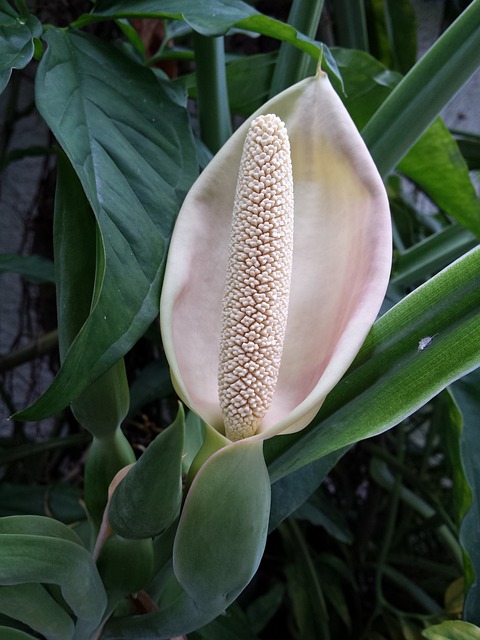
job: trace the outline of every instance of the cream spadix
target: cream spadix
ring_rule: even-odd
[[[284,123],[275,115],[258,116],[252,123],[247,134],[241,160],[235,197],[223,309],[218,373],[219,399],[224,419],[226,437],[233,441],[254,435],[271,405],[278,377],[286,328],[292,267],[294,208],[292,167],[289,141]]]
[[[344,374],[360,348],[380,308],[388,282],[391,262],[391,232],[388,202],[382,181],[360,135],[326,76],[320,73],[293,86],[268,102],[238,129],[205,169],[188,194],[177,219],[167,262],[160,311],[163,342],[177,392],[184,402],[220,433],[226,434],[226,419],[219,400],[218,377],[226,275],[228,267],[232,214],[244,143],[251,122],[260,115],[275,114],[284,122],[290,141],[294,196],[294,232],[293,263],[287,321],[278,376],[270,403],[251,438],[258,439],[299,430],[312,420],[328,393]]]

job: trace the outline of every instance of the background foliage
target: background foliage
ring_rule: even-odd
[[[153,600],[162,590],[163,549],[172,547],[170,529],[182,497],[178,480],[160,500],[163,521],[145,516],[142,526],[157,542],[136,541],[130,513],[115,505],[114,518],[121,533],[94,563],[84,500],[98,529],[105,504],[94,497],[100,470],[104,489],[119,468],[139,457],[138,483],[154,488],[156,480],[148,461],[162,445],[172,478],[187,470],[202,437],[199,419],[188,413],[185,432],[161,347],[157,314],[166,249],[179,206],[198,173],[239,122],[270,97],[315,70],[319,56],[363,136],[387,184],[394,229],[394,264],[384,309],[353,365],[306,431],[269,440],[263,447],[273,491],[267,548],[256,577],[226,613],[206,625],[200,620],[188,638],[223,639],[313,638],[391,639],[480,637],[480,604],[476,576],[480,570],[477,436],[480,396],[480,266],[479,137],[468,131],[450,131],[438,114],[480,64],[480,3],[446,2],[441,31],[453,24],[418,63],[415,14],[408,0],[311,2],[125,1],[32,3],[0,1],[0,81],[3,123],[0,138],[2,185],[19,183],[32,197],[17,218],[23,249],[14,254],[7,245],[0,259],[2,289],[18,282],[19,325],[8,331],[0,359],[1,389],[6,414],[18,412],[0,433],[0,517],[0,594],[0,636],[7,638],[92,638],[105,609],[125,613],[127,595],[146,586]],[[103,638],[154,637],[154,627],[117,623],[104,630]],[[124,576],[110,570],[120,556],[132,559]],[[112,385],[117,390],[104,416],[98,409]],[[19,542],[35,562],[23,563],[16,554]],[[148,574],[151,554],[155,554],[157,574]],[[60,325],[56,331],[55,287]],[[162,496],[161,485],[151,495]]]

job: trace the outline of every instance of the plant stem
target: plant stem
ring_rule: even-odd
[[[364,0],[338,0],[335,4],[335,20],[337,27],[338,45],[344,47],[366,51],[368,52],[369,48],[368,36],[364,2]]]
[[[203,36],[198,34],[194,34],[194,46],[196,66],[197,94],[201,136],[202,140],[214,154],[231,136],[232,131],[229,107],[225,68],[224,41],[223,37],[213,38]]]
[[[312,59],[306,54],[295,47],[283,41],[280,47],[279,54],[271,85],[269,97],[271,98],[290,86],[303,79],[308,74],[308,66]],[[288,19],[288,23],[300,32],[311,38],[315,38],[323,7],[324,0],[293,0]]]

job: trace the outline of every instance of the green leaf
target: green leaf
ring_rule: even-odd
[[[25,18],[19,16],[5,0],[0,3],[0,93],[5,89],[11,74],[12,69],[22,69],[29,63],[33,56],[34,50],[33,38],[40,37],[42,30],[42,26],[36,17],[30,14]]]
[[[267,101],[272,78],[277,59],[277,52],[272,53],[247,56],[243,59],[230,63],[226,69],[227,83],[230,107],[233,112],[247,117],[259,108]]]
[[[0,518],[0,535],[8,534],[33,535],[56,538],[74,543],[82,546],[81,540],[73,530],[64,524],[50,517],[36,516],[24,515],[26,516],[12,516]]]
[[[476,248],[455,262],[405,298],[377,321],[371,331],[350,370],[328,397],[311,426],[297,434],[274,439],[265,443],[265,452],[272,481],[332,452],[363,439],[383,432],[397,424],[427,402],[449,384],[480,364],[480,342],[477,337],[480,318],[480,291],[478,284],[480,273],[480,249]]]
[[[179,206],[197,171],[194,147],[185,109],[170,84],[159,81],[153,72],[138,64],[111,46],[85,34],[50,29],[45,37],[49,46],[40,64],[36,80],[37,106],[72,163],[96,217],[101,236],[100,251],[105,262],[103,275],[89,316],[71,345],[62,367],[53,384],[32,408],[19,414],[21,419],[39,419],[60,410],[125,354],[145,331],[158,313],[159,292],[166,247]]]
[[[19,274],[27,280],[34,283],[55,283],[54,265],[52,261],[38,255],[26,256],[12,253],[0,254],[0,273],[14,272]]]
[[[69,640],[73,639],[74,627],[73,621],[63,608],[53,599],[41,584],[19,584],[0,587],[0,612],[20,621],[45,636],[46,640]]]
[[[397,253],[394,257],[393,276],[390,284],[400,285],[409,285],[423,283],[425,276],[434,274],[479,244],[478,239],[469,231],[459,224],[454,224],[432,235],[405,251]]]
[[[478,434],[479,426],[478,418],[480,410],[479,388],[480,382],[480,370],[476,370],[461,380],[457,381],[450,389],[459,411],[462,423],[461,446],[461,454],[466,478],[470,489],[465,491],[463,504],[459,504],[461,512],[465,510],[469,503],[470,507],[465,514],[460,530],[460,542],[468,555],[473,566],[474,576],[467,569],[467,591],[464,608],[464,618],[472,623],[480,624],[480,552],[478,542],[478,533],[480,529],[480,475],[478,465],[480,447]]]
[[[73,485],[64,483],[46,486],[36,486],[1,482],[0,487],[0,516],[18,515],[23,514],[48,515],[68,524],[85,519],[86,515],[81,503],[81,490]]]
[[[154,557],[152,539],[140,540],[128,540],[114,534],[107,539],[102,549],[97,562],[98,569],[111,601],[113,593],[116,599],[121,599],[127,595],[134,594],[148,586],[152,579]]]
[[[225,614],[220,616],[210,623],[197,631],[192,636],[192,640],[200,638],[204,640],[259,640],[257,636],[250,627],[249,621],[239,606],[232,605]]]
[[[20,630],[9,628],[0,625],[0,637],[4,640],[36,640],[33,636],[24,632]]]
[[[103,438],[94,438],[88,453],[85,468],[84,493],[86,506],[91,520],[95,529],[99,529],[102,523],[103,515],[108,499],[108,492],[110,484],[117,472],[126,466],[135,462],[135,454],[127,439],[120,428],[111,435]]]
[[[0,578],[0,585],[11,585],[35,582],[60,585],[63,596],[77,618],[75,638],[79,640],[88,640],[101,621],[106,605],[106,594],[91,555],[80,545],[64,539],[48,537],[44,535],[26,535],[22,533],[3,533],[0,538],[0,563],[2,567]]]
[[[184,439],[184,409],[180,406],[178,414],[173,424],[157,436],[119,484],[113,494],[109,508],[109,520],[114,531],[125,538],[139,539],[152,537],[161,533],[174,521],[178,514],[182,497],[182,459]]]
[[[422,636],[430,640],[480,640],[480,629],[477,627],[467,622],[455,620],[442,622],[441,624],[432,626],[422,631]]]
[[[270,482],[264,462],[261,442],[250,442],[246,440],[224,447],[210,457],[197,474],[187,495],[175,538],[173,562],[175,575],[190,597],[203,609],[213,608],[224,609],[233,602],[254,576],[262,556],[266,540],[270,503]]]
[[[429,196],[441,210],[450,215],[478,236],[480,236],[480,200],[477,195],[469,175],[469,170],[455,140],[441,119],[437,119],[398,165],[398,170],[409,178]]]
[[[385,24],[386,30],[390,44],[393,67],[405,74],[415,64],[416,58],[416,49],[417,39],[415,14],[412,6],[409,0],[386,0],[384,4],[385,20]]]
[[[476,234],[480,235],[480,203],[469,175],[468,167],[462,156],[455,140],[441,119],[437,119],[425,132],[398,165],[398,170],[417,184],[435,203],[439,208],[456,219]],[[365,127],[370,119],[388,97],[401,80],[400,74],[388,70],[380,62],[363,52],[340,49],[331,49],[344,80],[346,94],[341,96],[350,114],[359,128]],[[390,123],[389,128],[397,127]]]
[[[337,64],[343,79],[345,90],[344,94],[340,93],[340,97],[346,106],[352,118],[359,129],[364,127],[375,112],[386,99],[394,88],[400,81],[402,77],[398,72],[391,71],[380,62],[366,52],[332,47],[331,52]]]
[[[280,479],[272,484],[271,508],[269,526],[269,531],[273,530],[286,518],[299,508],[312,494],[321,484],[330,470],[331,470],[346,451],[340,450],[311,463]]]
[[[202,35],[215,37],[224,35],[230,29],[235,27],[285,41],[310,54],[313,58],[318,59],[320,55],[320,47],[312,40],[303,35],[289,25],[263,15],[248,4],[239,0],[204,0],[201,4],[194,0],[99,0],[95,5],[93,12],[78,19],[73,25],[79,27],[99,19],[139,17],[148,18],[156,17],[183,20],[195,31]]]
[[[477,68],[480,63],[480,48],[478,42],[480,31],[480,0],[474,0],[469,6],[410,71],[376,112],[362,132],[364,139],[381,174],[386,175],[393,169]]]
[[[328,629],[328,616],[323,592],[315,566],[311,557],[304,537],[298,525],[293,521],[288,521],[279,528],[289,561],[286,567],[287,590],[291,603],[296,625],[299,630],[299,637],[306,640],[330,640],[330,635]]]

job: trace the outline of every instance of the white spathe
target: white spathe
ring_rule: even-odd
[[[272,403],[253,439],[298,431],[312,420],[329,392],[341,378],[355,357],[378,313],[387,287],[391,264],[391,230],[388,200],[382,181],[360,135],[325,74],[320,72],[286,90],[264,105],[236,132],[212,160],[188,193],[177,220],[168,257],[160,309],[162,336],[175,387],[182,400],[211,426],[224,434],[222,414],[219,403],[217,378],[223,302],[234,197],[244,140],[251,121],[259,115],[273,113],[285,122],[291,146],[295,206],[293,268],[287,326],[278,380]]]

